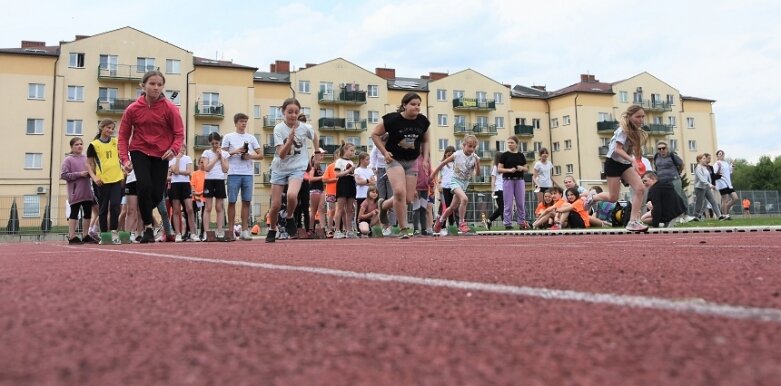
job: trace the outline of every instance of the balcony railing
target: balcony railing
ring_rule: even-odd
[[[322,91],[318,91],[318,102],[322,104],[367,104],[367,91],[355,91],[341,90],[339,91],[332,91],[328,92]]]
[[[473,134],[477,136],[491,136],[497,134],[497,129],[495,124],[491,124],[469,123],[463,124],[456,123],[454,126],[454,134],[457,135]]]
[[[471,179],[471,183],[476,184],[486,184],[491,182],[491,175],[489,174],[483,173],[481,176],[473,175]]]
[[[612,134],[618,127],[619,123],[618,121],[600,121],[602,122],[597,122],[597,129],[598,133],[603,133],[607,134],[608,133]]]
[[[121,115],[127,107],[135,101],[135,99],[122,99],[104,100],[98,99],[96,113],[99,114],[114,114]]]
[[[670,104],[666,102],[658,101],[647,100],[643,100],[639,103],[635,103],[642,106],[645,111],[650,112],[665,112],[672,111],[672,108]]]
[[[320,146],[325,150],[325,155],[328,156],[333,156],[334,152],[341,146],[337,144],[327,144],[329,145],[324,145]]]
[[[485,111],[496,110],[496,104],[495,100],[480,99],[472,98],[454,98],[452,104],[453,102],[453,109],[458,110],[481,110]]]
[[[270,116],[267,115],[263,117],[263,127],[266,128],[273,128],[279,123],[284,121],[284,117]]]
[[[224,118],[224,104],[214,105],[195,104],[195,117],[202,118]]]
[[[530,125],[520,125],[520,124],[514,126],[514,133],[519,136],[526,137],[533,136],[534,134],[534,127]]]
[[[275,146],[269,145],[264,145],[263,148],[263,154],[272,156],[275,154],[275,150],[276,150]]]
[[[194,149],[206,149],[211,148],[211,146],[208,140],[208,135],[195,135],[194,138]]]
[[[643,129],[647,131],[649,135],[670,135],[674,134],[673,127],[672,125],[664,124],[649,124],[643,126]]]
[[[478,149],[476,151],[478,155],[481,159],[493,160],[496,154],[496,151],[492,150],[482,150]]]
[[[601,157],[606,157],[608,152],[609,148],[608,146],[599,146],[598,149],[598,155]]]
[[[536,156],[536,152],[534,151],[527,151],[523,153],[526,159],[528,164],[529,164],[530,170],[533,166],[534,161]]]
[[[98,67],[97,79],[103,81],[141,81],[145,72],[153,70],[158,70],[160,67],[150,66],[143,66],[119,64],[113,65],[102,65]]]

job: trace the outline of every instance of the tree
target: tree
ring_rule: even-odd
[[[769,156],[761,156],[757,165],[753,165],[742,159],[735,160],[735,167],[731,175],[733,186],[736,190],[781,190],[781,156],[776,157],[772,162]]]

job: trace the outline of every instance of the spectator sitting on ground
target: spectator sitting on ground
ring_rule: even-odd
[[[655,172],[650,171],[643,174],[642,181],[648,190],[648,200],[647,204],[648,211],[640,218],[644,223],[653,225],[655,227],[664,226],[659,224],[673,225],[677,218],[685,215],[686,209],[671,182],[660,182]]]
[[[552,216],[547,215],[543,218],[546,213],[550,213],[550,211],[546,212],[547,208],[552,208],[555,202],[553,198],[553,194],[552,191],[547,191],[543,193],[543,200],[540,202],[535,210],[535,215],[536,219],[532,226],[536,229],[542,229],[550,227],[553,223],[553,219]]]
[[[589,218],[590,227],[612,227],[611,216],[613,211],[617,203],[613,202],[601,201],[596,203],[591,207],[592,212]],[[602,193],[603,189],[599,186],[595,186],[590,190],[597,194]]]

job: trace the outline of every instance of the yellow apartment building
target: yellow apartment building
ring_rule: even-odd
[[[197,57],[187,50],[128,26],[91,36],[79,36],[51,47],[42,42],[23,41],[19,48],[0,48],[0,100],[8,108],[0,120],[10,147],[0,169],[0,221],[7,222],[12,201],[16,201],[22,226],[40,226],[50,197],[52,225],[65,225],[66,183],[59,178],[60,165],[69,149],[69,140],[77,135],[88,142],[97,134],[97,123],[104,118],[120,119],[125,107],[140,95],[140,79],[148,69],[159,69],[166,77],[166,95],[179,106],[186,129],[186,151],[196,160],[209,145],[205,137],[212,132],[228,133],[234,130],[233,116],[241,111],[250,117],[248,131],[257,137],[266,157],[255,164],[255,188],[252,214],[258,219],[268,206],[269,167],[274,151],[270,145],[274,126],[282,120],[281,104],[287,97],[296,96],[311,125],[318,131],[322,147],[331,154],[341,142],[355,143],[362,152],[373,149],[370,134],[383,115],[396,110],[403,95],[411,91],[421,95],[423,113],[431,120],[430,147],[433,166],[440,160],[446,146],[460,147],[464,135],[473,134],[478,138],[482,175],[469,188],[479,192],[491,190],[489,172],[495,154],[505,150],[505,139],[516,134],[531,164],[542,147],[550,149],[557,183],[570,174],[582,185],[603,185],[602,164],[618,116],[631,104],[638,103],[646,107],[649,157],[656,141],[665,139],[690,166],[696,154],[717,148],[712,100],[681,95],[679,91],[646,72],[612,83],[599,82],[594,75],[581,75],[580,82],[556,91],[547,91],[544,86],[504,85],[470,68],[450,74],[435,72],[416,77],[400,77],[392,67],[367,70],[342,58],[292,69],[288,61],[276,60],[266,72],[255,67]]]

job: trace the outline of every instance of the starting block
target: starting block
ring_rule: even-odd
[[[125,231],[121,231],[117,233],[122,244],[132,244],[133,242],[134,241],[130,239],[130,232]]]
[[[216,235],[215,231],[213,231],[209,230],[211,231],[206,231],[206,237],[205,241],[208,242],[214,242],[218,241],[216,237]]]

